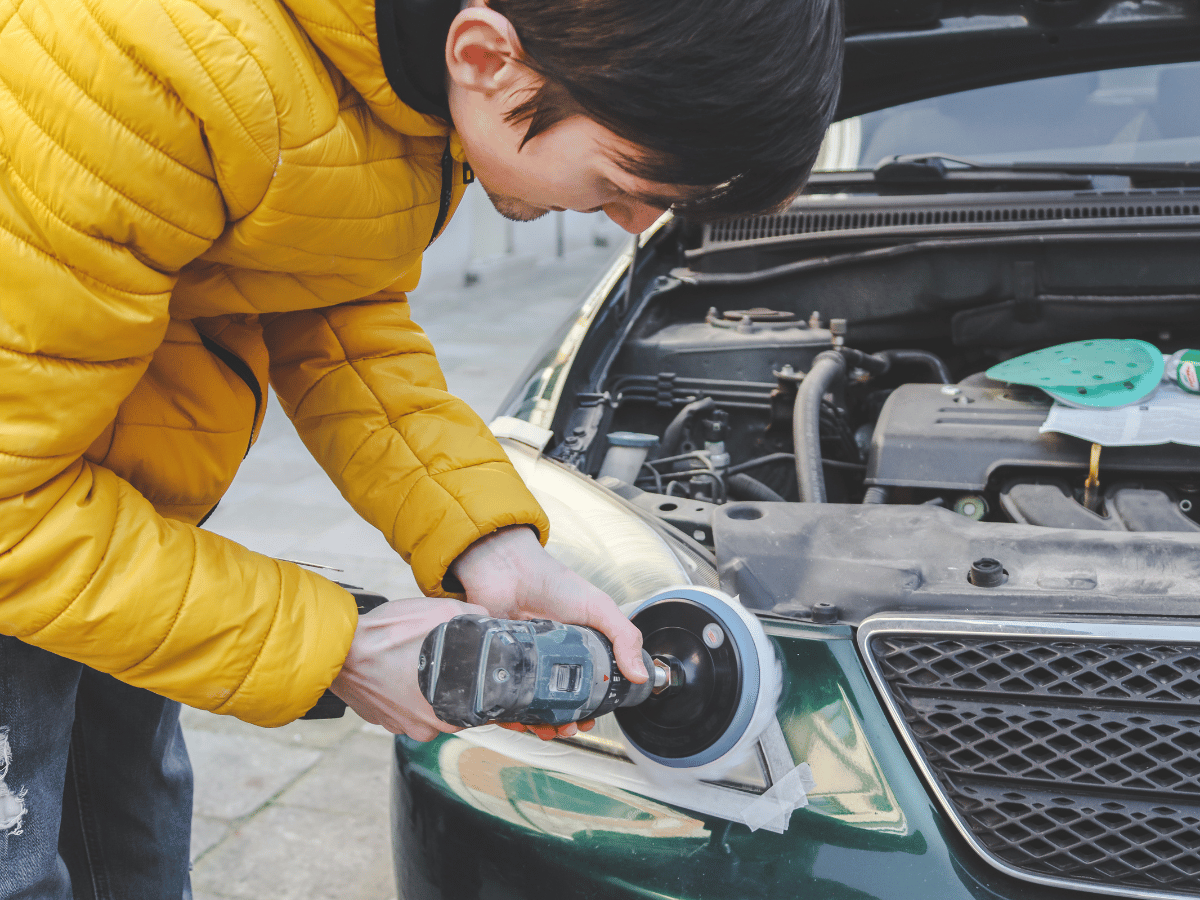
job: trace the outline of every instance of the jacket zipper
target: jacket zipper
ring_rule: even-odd
[[[251,391],[255,399],[255,411],[252,423],[252,437],[243,458],[248,454],[253,442],[253,423],[256,423],[262,409],[263,399],[261,388],[249,365],[234,353],[201,332],[200,337],[203,344],[208,351],[219,358],[228,368],[244,382]]]
[[[262,390],[249,365],[237,355],[201,332],[199,336],[204,347],[223,362],[251,391],[255,399],[255,412],[252,421],[251,435],[244,458],[249,452],[253,444],[253,434],[254,426],[262,409],[263,401]],[[201,518],[196,527],[201,527],[215,511],[220,501],[216,504]]]
[[[441,189],[439,210],[428,246],[437,238],[448,217],[453,191],[454,160],[450,150],[450,143],[448,139],[441,161]]]

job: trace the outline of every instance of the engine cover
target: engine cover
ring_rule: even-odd
[[[814,328],[797,321],[757,322],[749,319],[736,323],[710,315],[706,321],[670,324],[652,333],[631,338],[625,345],[618,360],[618,371],[640,373],[671,373],[682,378],[718,379],[760,383],[773,383],[773,372],[787,364],[806,371],[818,353],[832,346],[832,334],[824,328]]]
[[[1091,444],[1074,436],[1038,432],[1050,409],[1050,399],[1040,391],[974,377],[958,385],[906,384],[896,389],[884,404],[872,437],[865,484],[962,491],[983,491],[999,470],[1087,470]],[[1150,476],[1193,476],[1200,468],[1200,448],[1171,444],[1155,446],[1105,448],[1101,465],[1107,478],[1115,474]]]

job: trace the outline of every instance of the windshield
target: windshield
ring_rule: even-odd
[[[1053,77],[961,92],[906,104],[834,123],[826,139],[817,168],[827,170],[873,168],[882,158],[900,154],[942,153],[990,163],[1035,162],[1179,162],[1200,160],[1200,62],[1140,67]]]

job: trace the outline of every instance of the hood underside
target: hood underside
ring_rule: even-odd
[[[848,0],[846,10],[847,36],[844,84],[837,118],[844,118],[923,98],[1014,81],[1074,72],[1200,59],[1200,6],[1180,0],[947,0]]]

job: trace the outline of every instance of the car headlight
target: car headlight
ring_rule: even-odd
[[[713,561],[703,548],[654,520],[588,478],[539,454],[538,450],[520,441],[502,438],[501,442],[517,470],[550,519],[551,531],[547,549],[550,554],[612,597],[618,605],[639,602],[665,588],[682,584],[719,585]]]
[[[687,583],[718,587],[718,576],[712,559],[703,548],[639,510],[585,476],[540,455],[537,447],[509,437],[493,422],[493,430],[501,432],[501,443],[521,476],[551,519],[551,536],[546,548],[554,557],[609,594],[620,605],[640,602],[661,590]],[[560,742],[629,763],[614,717],[604,715],[591,730]],[[757,756],[724,775],[722,782],[757,794],[769,786]]]

